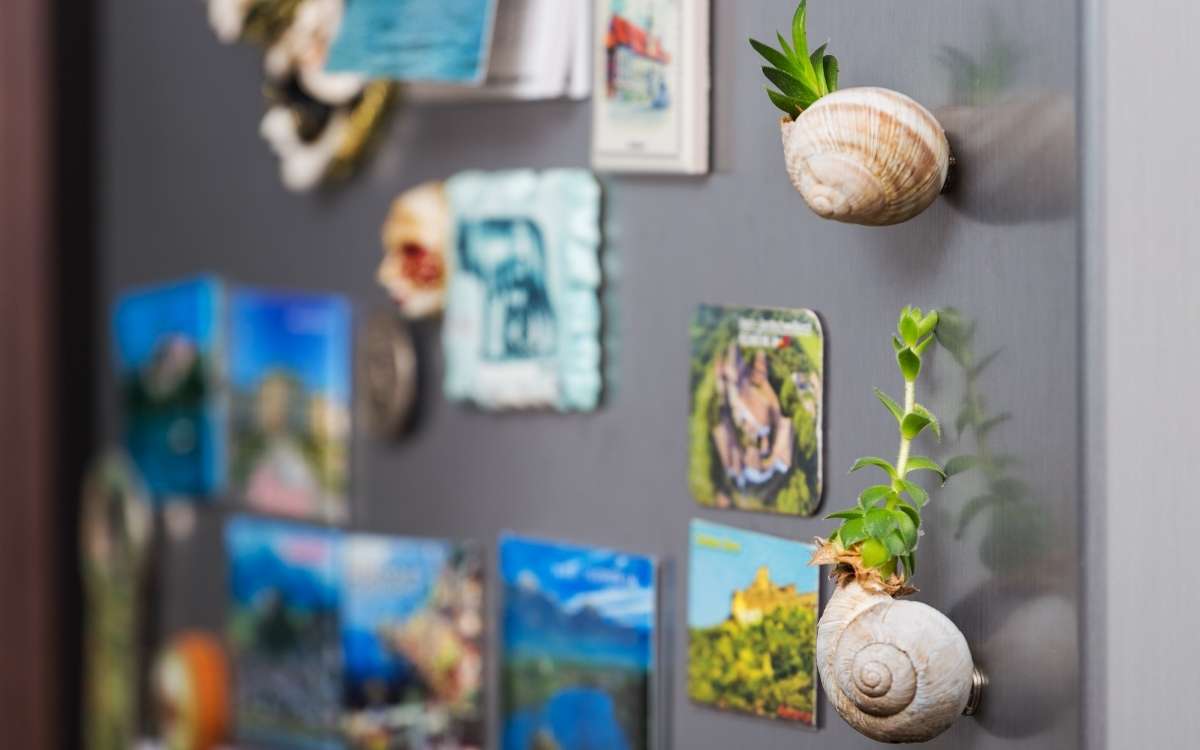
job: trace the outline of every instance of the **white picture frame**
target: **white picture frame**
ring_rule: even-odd
[[[705,174],[709,171],[710,113],[710,33],[711,0],[596,0],[593,33],[593,104],[592,165],[599,172]]]

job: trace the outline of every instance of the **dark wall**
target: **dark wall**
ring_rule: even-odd
[[[686,483],[688,318],[699,302],[810,307],[822,315],[828,340],[826,508],[851,501],[862,482],[843,473],[856,456],[894,451],[891,421],[871,396],[871,386],[897,386],[887,334],[903,304],[953,306],[975,323],[977,351],[1000,354],[972,384],[991,412],[1011,415],[990,433],[989,451],[1010,456],[1005,493],[955,533],[974,497],[995,495],[975,476],[938,492],[921,552],[920,599],[953,612],[994,681],[979,720],[964,720],[932,746],[946,748],[1077,748],[1078,543],[1080,290],[1075,200],[1076,4],[1068,0],[1014,0],[997,12],[987,0],[853,0],[812,3],[810,27],[841,59],[843,85],[882,84],[910,94],[942,115],[961,163],[953,192],[923,215],[897,228],[873,229],[822,222],[808,211],[783,174],[776,113],[763,94],[757,59],[744,40],[786,26],[793,4],[782,0],[716,0],[714,7],[714,174],[702,179],[606,177],[609,378],[606,403],[595,415],[486,414],[443,402],[437,328],[418,330],[429,369],[420,431],[400,445],[361,440],[356,457],[355,527],[387,532],[476,538],[492,546],[502,528],[655,554],[686,571],[687,519],[696,516],[804,540],[831,529],[830,522],[702,510],[690,500]],[[337,290],[364,309],[386,301],[372,279],[380,256],[379,227],[394,194],[411,185],[468,168],[584,166],[588,159],[590,109],[587,102],[418,107],[399,113],[378,157],[354,183],[336,192],[296,197],[280,188],[274,158],[256,133],[262,109],[258,51],[218,45],[204,19],[203,3],[108,2],[102,12],[99,213],[104,303],[125,286],[208,269],[252,284]],[[685,700],[684,576],[677,574],[670,600],[675,643],[662,666],[673,692],[662,713],[676,749],[870,747],[823,704],[818,734],[700,708]],[[169,548],[162,627],[222,624],[224,588],[219,512],[202,514],[196,535]],[[965,375],[944,352],[936,357],[927,402],[952,426],[964,396]],[[945,63],[947,45],[983,63],[997,46],[1010,48],[1010,64],[970,71]],[[96,380],[104,425],[116,426],[111,378]],[[966,452],[953,428],[935,456]],[[104,311],[98,309],[91,334],[106,335]],[[954,69],[975,86],[952,87]]]

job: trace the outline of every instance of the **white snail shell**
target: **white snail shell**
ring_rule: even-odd
[[[947,617],[928,605],[867,591],[851,580],[838,588],[826,607],[817,627],[816,657],[821,680],[835,709],[857,731],[879,742],[926,742],[949,728],[965,708],[972,692],[974,665],[965,637]]]
[[[787,170],[791,181],[815,213],[823,217],[849,223],[872,225],[889,225],[906,221],[926,209],[944,188],[950,163],[950,148],[943,128],[928,110],[905,95],[882,88],[861,87],[841,90],[822,97],[793,121],[784,118],[781,124]]]

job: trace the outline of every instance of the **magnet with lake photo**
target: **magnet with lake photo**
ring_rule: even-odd
[[[660,745],[656,740],[655,705],[658,646],[658,563],[654,558],[596,547],[504,535],[499,544],[502,591],[502,624],[500,663],[501,707],[501,750],[531,750],[535,748],[649,750]]]
[[[817,679],[815,648],[819,601],[819,568],[807,564],[816,548],[812,545],[699,520],[691,521],[688,609],[688,643],[687,693],[691,700],[715,708],[785,721],[816,729]]]
[[[821,503],[823,479],[823,445],[824,337],[820,320],[812,310],[700,305],[691,322],[689,486],[696,501],[703,506],[807,516],[815,513]]]

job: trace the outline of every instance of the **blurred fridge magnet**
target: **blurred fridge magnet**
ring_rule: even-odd
[[[226,469],[226,411],[220,373],[226,346],[221,323],[225,295],[220,280],[207,276],[155,285],[124,292],[115,303],[112,316],[112,333],[118,381],[121,389],[125,447],[156,499],[163,500],[180,497],[203,499],[216,495],[224,488]]]
[[[393,97],[392,83],[371,80],[359,74],[326,71],[327,50],[342,18],[343,0],[208,0],[209,20],[219,38],[226,43],[242,40],[255,42],[266,48],[264,61],[268,107],[260,126],[260,132],[281,160],[281,176],[286,187],[298,191],[309,190],[325,182],[349,176],[368,147]]]
[[[349,747],[365,750],[392,748],[414,750],[483,750],[485,714],[482,703],[484,661],[483,562],[479,547],[471,543],[358,534],[346,537],[343,544],[342,637],[343,650],[343,732]]]
[[[505,0],[497,5],[495,25],[489,55],[486,78],[478,85],[411,83],[404,85],[404,99],[417,102],[569,99],[585,99],[591,90],[591,0]]]
[[[360,74],[374,78],[401,81],[424,81],[454,83],[481,83],[485,78],[497,0],[354,0],[347,4],[346,12],[330,49],[327,68],[331,71]]]
[[[742,308],[700,305],[691,325],[690,391],[691,395],[689,485],[696,501],[704,506],[811,516],[819,507],[822,493],[823,437],[823,333],[817,314],[805,309]]]
[[[138,731],[138,663],[141,586],[154,528],[149,496],[131,461],[122,452],[112,451],[100,456],[89,469],[83,485],[80,522],[82,575],[86,603],[85,656],[86,660],[84,746],[93,750],[125,750],[133,745]]]
[[[175,637],[158,657],[152,677],[154,701],[161,740],[166,750],[212,750],[228,740],[230,728],[229,664],[221,642],[211,634],[196,631],[183,633]]]
[[[444,308],[448,268],[446,254],[451,231],[450,211],[443,182],[428,182],[404,192],[393,203],[381,232],[384,256],[377,273],[377,279],[399,305],[404,317],[418,319],[440,314]]]
[[[348,514],[352,316],[347,301],[337,295],[289,293],[239,289],[229,295],[229,378],[233,397],[232,484],[249,507],[262,512],[328,522],[347,521]]]
[[[342,671],[342,652],[339,633],[341,533],[325,528],[245,517],[233,517],[224,527],[229,573],[228,640],[233,666],[233,697],[234,729],[237,747],[285,747],[318,750],[340,750],[339,731]]]
[[[454,217],[453,261],[455,270],[450,282],[442,339],[446,358],[445,393],[451,400],[468,400],[490,409],[551,407],[563,411],[591,411],[597,407],[602,390],[600,333],[602,314],[598,293],[601,282],[599,213],[601,194],[599,184],[588,171],[565,169],[537,173],[525,170],[492,173],[470,172],[457,175],[446,184]]]
[[[698,174],[709,172],[709,101],[710,79],[709,40],[710,6],[708,0],[596,0],[593,76],[594,80],[592,152],[592,163],[597,170]]]
[[[408,425],[416,402],[418,372],[416,352],[411,334],[403,320],[393,310],[381,310],[370,316],[366,321],[357,338],[357,354],[355,363],[356,391],[361,414],[372,434],[380,438],[392,438],[400,436]]]

